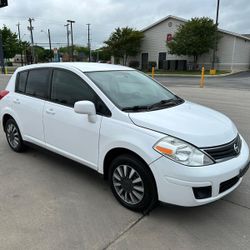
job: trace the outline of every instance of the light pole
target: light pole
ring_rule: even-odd
[[[43,30],[40,31],[44,33],[48,36],[49,44],[50,54],[52,51],[51,39],[50,30],[51,29],[48,29],[48,33],[47,33]],[[51,62],[51,59],[50,60]]]
[[[20,44],[22,47],[21,43],[21,39],[20,28],[20,23],[17,24],[18,30],[18,36]],[[23,51],[21,47],[21,67],[22,65],[23,67]]]
[[[88,26],[87,38],[88,36],[88,43],[89,57],[89,62],[91,62],[91,49],[90,34],[90,25],[92,24],[87,23],[89,24],[85,24]]]
[[[69,37],[70,33],[69,28],[69,24],[65,24],[67,25],[63,25],[66,27],[66,31],[67,43],[67,47],[68,57],[70,53],[69,48]]]
[[[73,62],[74,60],[74,50],[73,35],[73,23],[74,23],[76,22],[72,20],[68,20],[66,21],[70,24],[70,28],[71,32],[70,30],[71,36],[71,56]]]
[[[27,27],[30,32],[31,38],[32,52],[32,59],[31,63],[33,63],[35,60],[35,56],[34,43],[33,32],[34,26],[33,28],[32,23],[34,20],[33,18],[29,18],[28,20],[29,22],[29,26]]]
[[[216,29],[215,43],[213,51],[213,55],[211,68],[214,72],[215,68],[215,63],[216,53],[218,42],[218,22],[219,14],[220,0],[217,0],[217,4],[216,17],[216,25],[217,31]]]

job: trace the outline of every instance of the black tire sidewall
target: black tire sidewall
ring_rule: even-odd
[[[157,194],[155,185],[154,178],[148,167],[143,161],[138,158],[133,156],[134,155],[123,155],[119,156],[113,160],[110,166],[109,176],[109,180],[112,192],[118,201],[125,207],[131,210],[139,212],[143,212],[153,206],[157,199]],[[141,202],[137,204],[134,205],[124,202],[117,193],[114,187],[112,178],[114,170],[121,165],[127,165],[133,168],[136,170],[142,179],[144,186],[144,196]]]
[[[21,134],[18,126],[14,119],[10,119],[6,122],[5,127],[6,138],[8,143],[12,150],[14,150],[16,152],[22,152],[24,150],[24,146]],[[11,124],[13,124],[16,128],[18,132],[19,140],[20,141],[17,147],[16,148],[12,147],[12,146],[9,141],[7,135],[7,127]]]

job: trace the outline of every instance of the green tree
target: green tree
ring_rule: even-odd
[[[21,47],[21,43],[19,41],[16,33],[11,32],[11,30],[4,25],[2,29],[0,29],[0,30],[2,37],[3,45],[4,57],[7,59],[12,58],[19,52],[20,52]]]
[[[215,42],[217,34],[217,27],[214,23],[212,19],[205,17],[200,18],[193,18],[184,24],[179,27],[173,38],[174,39],[170,42],[166,44],[169,49],[171,54],[193,56],[195,66],[197,63],[198,57],[205,53],[209,52],[209,50],[215,48]]]
[[[37,59],[38,62],[46,62],[50,61],[50,60],[53,56],[53,52],[48,49],[44,49],[43,47],[39,46],[34,46],[35,55]]]
[[[134,29],[132,28],[127,27],[123,28],[116,28],[115,30],[110,36],[108,40],[104,42],[112,55],[118,58],[122,58],[123,60],[123,64],[125,65],[127,64],[127,60],[129,56],[135,56],[140,50],[141,42],[144,36],[143,32]]]
[[[111,57],[111,53],[109,49],[107,47],[103,47],[98,49],[97,49],[93,51],[92,52],[92,56],[94,61],[110,61]]]

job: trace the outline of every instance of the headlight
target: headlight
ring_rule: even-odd
[[[213,160],[204,153],[195,147],[182,140],[169,136],[167,136],[155,144],[153,148],[158,152],[163,155],[175,161],[184,165],[191,166],[200,166],[209,165],[214,163]]]

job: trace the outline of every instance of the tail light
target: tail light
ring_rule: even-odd
[[[6,95],[10,92],[6,90],[2,90],[1,92],[0,90],[0,100],[6,96]]]

